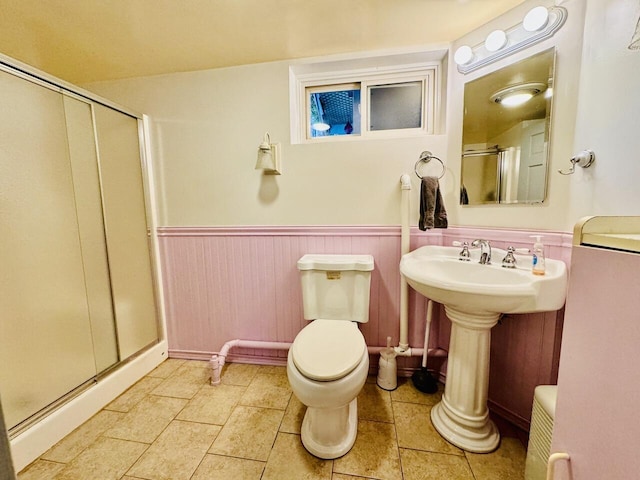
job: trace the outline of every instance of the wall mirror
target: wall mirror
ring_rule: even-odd
[[[555,59],[555,49],[549,49],[465,84],[464,95],[463,143],[460,201],[461,205],[541,203],[546,197],[551,107],[553,95],[553,82]]]

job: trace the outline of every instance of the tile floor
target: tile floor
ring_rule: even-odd
[[[398,389],[391,392],[380,389],[371,376],[358,399],[359,424],[357,441],[349,454],[334,460],[320,460],[307,453],[300,442],[300,426],[305,408],[290,391],[285,368],[240,364],[226,364],[222,376],[222,385],[214,388],[208,384],[209,373],[207,362],[168,359],[84,424],[67,436],[19,474],[18,480],[52,479],[103,480],[169,479],[174,480],[288,480],[359,480],[368,479],[391,480],[518,480],[524,477],[525,447],[516,437],[503,437],[499,450],[490,454],[468,454],[443,440],[434,430],[429,419],[430,410],[442,393],[426,395],[416,390],[409,379],[401,379]]]

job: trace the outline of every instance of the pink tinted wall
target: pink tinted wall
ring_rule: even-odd
[[[364,253],[374,255],[375,269],[372,274],[369,323],[360,325],[368,346],[384,346],[388,335],[397,345],[399,336],[400,248],[400,228],[395,226],[252,227],[166,227],[159,230],[167,319],[167,329],[170,357],[207,359],[228,341],[234,339],[291,342],[304,325],[297,260],[306,253]],[[508,316],[493,330],[490,394],[491,407],[524,429],[528,428],[534,386],[543,383],[555,383],[562,313]],[[546,252],[549,257],[568,261],[571,235],[553,232],[453,227],[422,232],[414,227],[411,232],[411,249],[428,244],[449,245],[454,241],[470,241],[476,238],[486,238],[497,248],[532,246],[531,234],[541,233],[545,236]],[[422,347],[424,337],[425,299],[410,288],[409,301],[409,342],[412,347]],[[281,364],[286,361],[286,352],[234,349],[229,360]],[[435,308],[430,347],[448,348],[450,325],[443,308]],[[399,370],[405,374],[420,365],[420,358],[399,358]],[[444,373],[446,365],[441,361],[430,364]]]
[[[558,383],[558,393],[551,452],[569,452],[570,462],[558,462],[554,479],[639,479],[640,461],[638,454],[638,440],[640,436],[640,368],[640,254],[616,251],[585,246],[575,246],[572,257],[572,273],[566,308],[566,320]]]

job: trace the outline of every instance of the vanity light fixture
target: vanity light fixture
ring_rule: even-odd
[[[280,175],[281,173],[280,144],[271,144],[269,132],[264,134],[263,140],[259,147],[255,169],[257,170],[262,169],[266,175]]]
[[[538,94],[544,91],[548,87],[543,83],[524,83],[526,84],[515,85],[502,89],[494,93],[490,98],[491,101],[506,107],[514,107],[522,105]]]
[[[489,34],[484,42],[474,46],[464,45],[458,48],[454,54],[454,60],[460,73],[466,74],[551,37],[564,25],[567,17],[567,11],[564,7],[558,6],[549,7],[539,6],[530,10],[525,16],[523,22],[514,26],[507,30],[495,30]]]

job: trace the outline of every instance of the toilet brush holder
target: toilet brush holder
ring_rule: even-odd
[[[380,356],[378,366],[377,385],[381,388],[387,390],[395,390],[397,387],[397,371],[396,352],[391,348],[380,353]]]

